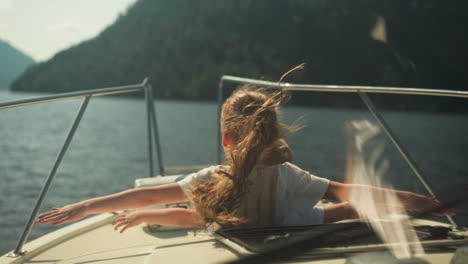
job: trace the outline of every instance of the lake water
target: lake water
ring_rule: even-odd
[[[77,132],[59,170],[41,211],[94,197],[113,193],[132,187],[136,178],[148,177],[148,166],[146,136],[146,114],[143,100],[111,97],[92,98]],[[0,187],[0,255],[14,248],[35,202],[80,105],[81,99],[71,99],[64,101],[0,110],[0,178],[2,183]],[[468,180],[468,115],[458,114],[383,112],[384,117],[400,140],[407,148],[437,193],[445,191],[448,187]],[[288,123],[300,118],[306,127],[288,139],[295,156],[295,163],[317,175],[334,180],[342,180],[344,169],[344,142],[341,130],[345,121],[373,118],[364,110],[330,109],[301,106],[284,107],[283,122]],[[156,105],[164,163],[166,167],[186,165],[212,164],[216,163],[217,129],[217,107],[215,103],[168,101],[156,101]],[[397,188],[425,194],[424,189],[391,145],[387,142],[385,157],[390,160],[390,168],[385,177]],[[468,204],[464,203],[457,206],[456,221],[468,227]],[[22,98],[37,96],[32,94],[2,92],[0,96],[1,102]],[[56,228],[36,225],[33,229],[30,240]]]

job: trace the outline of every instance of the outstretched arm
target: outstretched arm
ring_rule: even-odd
[[[132,213],[119,215],[115,220],[113,224],[114,226],[114,230],[118,231],[120,228],[120,233],[131,227],[136,226],[142,223],[165,225],[180,226],[187,226],[202,227],[204,224],[202,219],[196,211],[194,210],[179,208],[168,208],[170,209],[148,210],[139,211]]]
[[[348,219],[357,218],[358,216],[357,212],[355,210],[349,203],[350,202],[343,202],[337,204],[331,205],[324,207],[324,211],[323,222],[326,224]]]
[[[409,211],[421,211],[432,208],[437,207],[440,203],[437,199],[429,197],[406,191],[393,190],[375,187],[367,185],[351,184],[346,184],[330,181],[329,187],[324,196],[324,198],[343,201],[347,201],[351,192],[351,188],[358,192],[389,192],[394,194],[400,201],[405,209]],[[455,215],[455,212],[453,208],[448,208],[432,213],[435,215]]]
[[[50,211],[43,214],[39,215],[37,222],[43,224],[51,223],[53,225],[58,225],[78,220],[90,214],[118,211],[128,209],[145,207],[151,205],[157,204],[172,203],[187,201],[188,199],[177,183],[170,184],[153,187],[132,189],[106,196],[91,199],[83,201],[60,208],[54,208]]]
[[[434,197],[429,197],[406,191],[400,191],[381,188],[367,185],[355,184],[351,184],[355,167],[355,157],[360,156],[363,152],[362,148],[364,143],[379,133],[379,128],[368,121],[353,121],[345,125],[343,130],[346,143],[346,159],[345,184],[331,181],[328,189],[324,197],[326,198],[344,201],[348,201],[351,191],[380,194],[385,193],[389,193],[396,196],[401,203],[404,209],[411,211],[422,211],[440,206],[440,202]],[[447,208],[433,213],[435,215],[454,215],[455,213],[454,208]],[[371,196],[376,197],[376,195]]]

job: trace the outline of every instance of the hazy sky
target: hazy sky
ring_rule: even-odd
[[[31,56],[37,61],[42,61],[51,58],[54,54],[63,49],[87,39],[92,38],[109,25],[114,22],[120,13],[124,13],[128,6],[138,0],[0,0],[0,39],[8,42],[23,52]]]

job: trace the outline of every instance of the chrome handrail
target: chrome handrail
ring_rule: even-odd
[[[468,92],[466,91],[449,90],[431,89],[409,88],[389,87],[367,86],[343,85],[316,85],[304,84],[284,83],[280,83],[233,76],[227,75],[221,76],[220,87],[224,81],[228,81],[237,83],[250,84],[269,87],[280,87],[289,91],[311,91],[334,92],[357,93],[355,92],[372,93],[401,94],[412,95],[444,96],[451,97],[455,97],[468,98]]]
[[[418,179],[431,196],[437,197],[431,186],[407,151],[399,141],[384,119],[379,113],[366,93],[402,94],[405,95],[418,95],[468,98],[468,92],[464,91],[429,89],[409,88],[387,87],[361,86],[339,85],[317,85],[305,84],[283,83],[274,82],[234,76],[227,75],[223,75],[220,80],[218,88],[218,118],[221,114],[224,82],[226,81],[241,84],[248,84],[266,87],[276,87],[281,88],[287,91],[303,91],[326,92],[336,92],[357,93],[368,109],[394,145]],[[458,225],[451,216],[446,216],[451,225],[453,230],[458,230]],[[218,164],[221,163],[221,144],[217,143],[217,158]],[[220,123],[218,121],[218,142],[221,142]]]
[[[158,130],[156,120],[156,116],[151,87],[146,77],[141,84],[112,87],[90,90],[72,92],[55,94],[32,98],[0,103],[0,109],[3,109],[40,103],[63,100],[73,98],[84,97],[83,101],[56,159],[31,213],[30,217],[26,225],[14,251],[8,254],[9,257],[17,257],[25,254],[23,247],[29,236],[38,214],[59,167],[85,112],[91,97],[96,96],[129,93],[139,91],[144,91],[145,95],[148,129],[148,150],[149,176],[153,178],[153,146],[152,139],[154,136],[160,171],[161,176],[164,171],[162,163]]]
[[[15,107],[33,104],[47,102],[63,100],[73,98],[88,96],[98,96],[118,94],[134,92],[138,91],[142,91],[147,83],[147,78],[141,84],[122,86],[80,91],[71,92],[65,93],[61,93],[38,97],[33,98],[23,99],[6,102],[0,103],[0,109],[10,108]]]

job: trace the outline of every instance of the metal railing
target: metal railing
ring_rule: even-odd
[[[12,253],[7,255],[11,257],[17,257],[25,254],[23,247],[27,240],[49,189],[56,175],[58,169],[78,127],[92,96],[112,95],[135,92],[144,90],[145,96],[147,119],[147,123],[149,176],[154,177],[153,154],[153,138],[157,153],[159,168],[159,174],[164,175],[164,169],[161,154],[156,115],[151,86],[146,77],[142,83],[138,84],[90,90],[56,94],[33,98],[17,100],[8,102],[0,103],[0,109],[4,109],[9,108],[40,103],[83,97],[84,98],[63,144],[49,174],[36,202],[26,225],[15,249]]]
[[[218,116],[220,117],[221,113],[222,103],[224,95],[224,82],[230,82],[240,84],[247,84],[256,85],[264,87],[276,87],[281,88],[287,91],[302,91],[325,92],[334,92],[357,93],[366,106],[400,154],[429,194],[437,198],[437,196],[420,170],[408,152],[400,142],[391,129],[383,117],[379,113],[371,100],[367,95],[367,93],[401,94],[451,97],[468,98],[468,92],[464,91],[443,90],[429,89],[406,88],[388,87],[358,86],[332,85],[315,85],[303,84],[281,83],[253,79],[226,75],[221,77],[218,88]],[[458,225],[451,216],[446,216],[454,231],[458,229]],[[220,164],[222,154],[221,145],[217,144],[217,160]],[[221,142],[220,122],[218,122],[218,142]]]

